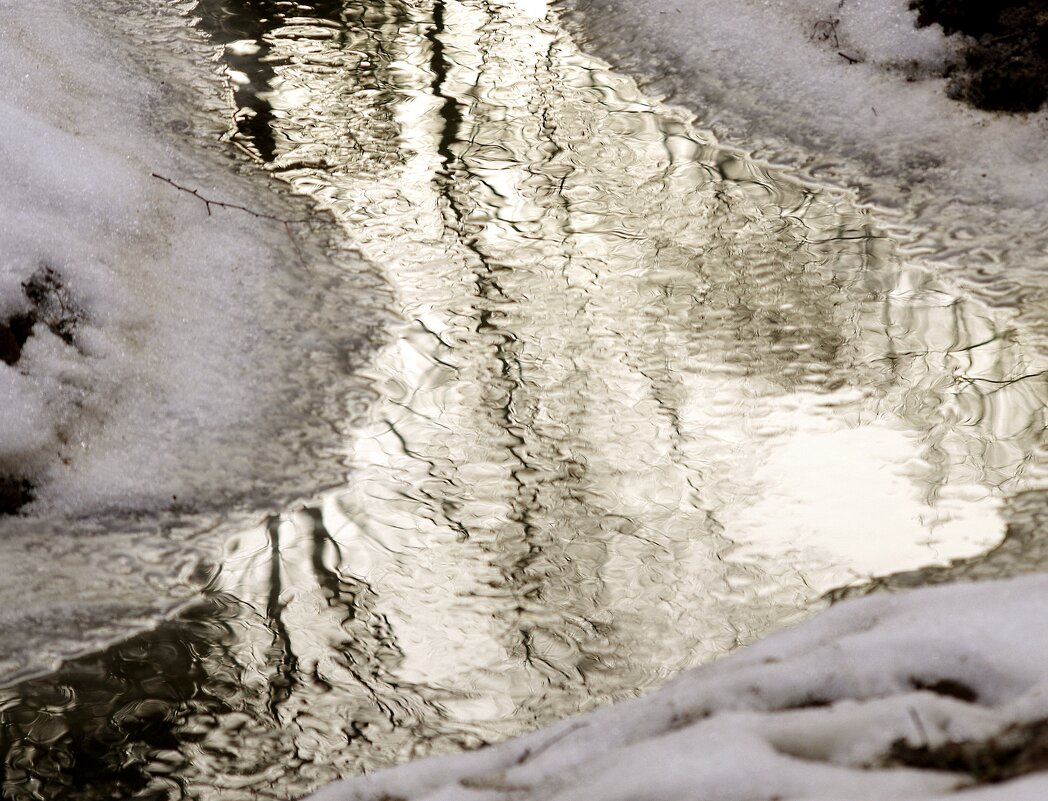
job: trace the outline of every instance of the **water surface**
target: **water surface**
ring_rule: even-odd
[[[276,175],[332,212],[395,289],[401,324],[366,374],[378,393],[368,421],[347,445],[348,484],[235,537],[202,603],[176,621],[45,677],[0,692],[7,798],[294,798],[329,780],[430,753],[479,746],[647,689],[815,611],[825,592],[877,576],[979,555],[1002,541],[1004,498],[1038,482],[1045,388],[1040,365],[1007,315],[975,304],[910,256],[907,232],[880,226],[846,197],[796,182],[719,144],[572,45],[551,9],[538,0],[296,4],[208,0],[193,12],[226,51],[240,109],[231,137]]]

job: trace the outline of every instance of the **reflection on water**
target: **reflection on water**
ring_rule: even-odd
[[[351,447],[349,486],[235,538],[202,606],[152,633],[0,694],[6,798],[290,798],[336,777],[416,756],[495,741],[592,706],[635,694],[813,611],[825,591],[874,576],[974,556],[998,544],[1003,534],[1001,500],[1036,481],[1046,387],[1041,368],[1009,325],[904,258],[905,233],[880,231],[845,199],[802,186],[717,145],[574,47],[541,0],[358,3],[207,0],[195,12],[228,53],[240,107],[235,138],[279,176],[332,211],[396,289],[404,325],[369,371],[381,397]]]

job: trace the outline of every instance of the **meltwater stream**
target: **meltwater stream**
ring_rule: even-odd
[[[239,107],[236,140],[278,176],[335,214],[396,290],[402,324],[369,370],[376,395],[369,424],[347,445],[348,485],[234,538],[202,602],[180,617],[102,653],[68,663],[52,675],[0,690],[0,735],[5,799],[287,799],[341,776],[432,753],[483,745],[646,689],[816,610],[825,592],[876,576],[981,554],[1002,540],[1004,499],[1038,482],[1046,389],[1041,365],[1006,318],[967,299],[907,255],[907,232],[879,226],[848,199],[795,183],[692,130],[685,116],[648,99],[632,82],[578,51],[544,0],[380,2],[205,0],[192,12],[226,53]]]

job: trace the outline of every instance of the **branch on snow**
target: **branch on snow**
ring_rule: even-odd
[[[203,202],[210,217],[213,207],[223,208],[242,211],[256,218],[270,220],[288,225],[294,223],[308,223],[309,219],[288,219],[262,212],[257,211],[243,205],[211,199],[201,194],[198,190],[182,185],[167,177],[154,172],[151,176],[162,181],[178,190],[189,194]]]

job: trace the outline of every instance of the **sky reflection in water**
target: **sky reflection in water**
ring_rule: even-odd
[[[633,83],[579,53],[543,2],[313,3],[207,0],[194,13],[226,49],[240,107],[237,140],[278,176],[314,198],[351,228],[365,257],[385,267],[405,321],[369,371],[377,394],[370,423],[350,445],[348,486],[234,538],[203,603],[158,630],[0,693],[5,798],[290,798],[337,777],[433,752],[476,746],[638,692],[816,610],[823,592],[875,576],[978,555],[1002,540],[1004,498],[1037,481],[1046,386],[1038,365],[1006,321],[953,291],[926,268],[906,260],[906,232],[880,230],[847,200],[797,185],[692,131],[683,116],[648,101]]]

